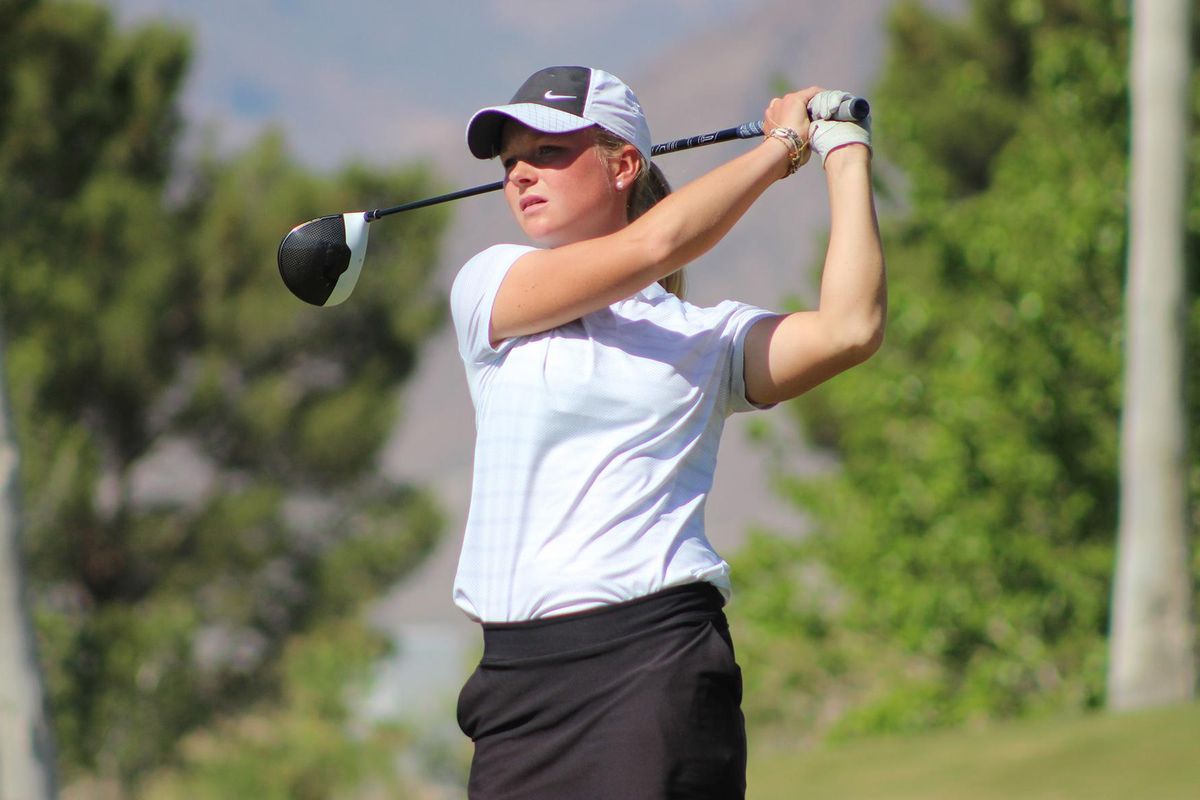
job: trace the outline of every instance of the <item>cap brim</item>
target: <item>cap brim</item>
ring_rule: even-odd
[[[502,129],[505,121],[514,119],[531,128],[546,133],[567,133],[593,126],[595,123],[570,113],[534,103],[518,103],[482,109],[474,114],[468,124],[466,134],[468,147],[475,158],[490,159],[498,154]]]

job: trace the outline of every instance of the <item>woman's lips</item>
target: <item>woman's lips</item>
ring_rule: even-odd
[[[546,202],[544,198],[534,195],[523,197],[520,201],[520,210],[523,212],[528,211],[531,207],[540,206]]]

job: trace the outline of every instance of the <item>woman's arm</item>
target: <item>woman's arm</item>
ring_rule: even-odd
[[[637,220],[613,234],[523,255],[511,268],[498,291],[492,311],[491,340],[494,345],[506,338],[548,330],[629,296],[683,266],[713,247],[766,189],[786,173],[789,152],[784,142],[769,138],[754,149],[713,170],[665,198]],[[784,97],[787,113],[774,117],[775,123],[796,129],[802,137],[807,137],[807,102],[820,91],[815,87]]]
[[[755,324],[747,334],[744,351],[744,375],[748,400],[764,404],[790,399],[870,357],[882,344],[886,315],[886,284],[884,263],[870,180],[870,151],[863,145],[846,145],[829,154],[825,164],[831,211],[831,232],[823,269],[818,310],[766,318]]]

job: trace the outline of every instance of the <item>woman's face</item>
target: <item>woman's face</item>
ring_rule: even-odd
[[[612,233],[626,225],[625,193],[615,190],[615,169],[602,158],[596,144],[592,128],[562,135],[542,133],[510,120],[504,126],[499,157],[505,171],[504,195],[511,211],[526,235],[538,245],[554,247]]]

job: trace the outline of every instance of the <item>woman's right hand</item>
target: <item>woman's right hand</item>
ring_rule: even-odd
[[[785,175],[790,175],[799,167],[807,162],[809,155],[810,123],[809,102],[823,91],[820,87],[813,86],[772,99],[763,113],[763,129],[768,139],[775,138],[788,148],[789,163]],[[789,129],[795,132],[795,137],[780,138],[771,136],[771,132],[777,129]]]
[[[764,133],[778,127],[790,128],[796,132],[802,141],[808,142],[810,121],[808,103],[818,94],[824,90],[820,87],[811,86],[805,89],[772,99],[763,114]]]

